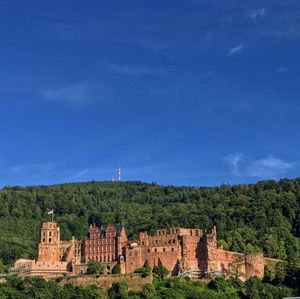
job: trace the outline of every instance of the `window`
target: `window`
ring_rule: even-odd
[[[45,238],[43,238],[42,242],[45,242]]]
[[[192,236],[192,230],[190,230],[190,236]]]
[[[52,236],[52,232],[50,230],[49,234],[50,238]]]
[[[165,250],[167,249],[163,248],[163,252],[167,251]]]
[[[147,252],[150,253],[150,249],[148,249]]]
[[[199,236],[199,232],[200,231],[196,230],[196,236]]]
[[[174,248],[172,246],[172,250],[174,253]]]
[[[157,252],[157,249],[155,247],[155,252]]]
[[[53,239],[49,238],[49,242],[53,241],[51,240]]]

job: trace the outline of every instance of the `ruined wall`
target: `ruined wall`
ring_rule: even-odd
[[[57,277],[69,271],[69,264],[66,262],[59,262],[61,261],[55,262],[44,262],[36,261],[36,262],[32,264],[31,272],[30,275],[33,276],[53,277]]]
[[[142,267],[146,260],[148,260],[151,267],[152,268],[158,265],[159,260],[162,262],[163,266],[167,268],[171,273],[177,272],[177,262],[182,256],[181,252],[180,239],[178,235],[174,234],[168,235],[166,230],[158,230],[156,236],[150,236],[146,233],[142,233],[141,232],[139,242],[125,247],[125,265],[126,273],[133,273],[137,268]]]
[[[183,245],[185,249],[184,252],[184,260],[186,263],[186,267],[189,269],[196,269],[200,267],[200,255],[201,257],[200,248],[200,236],[183,236]]]
[[[235,263],[236,268],[238,263],[239,267],[238,265],[238,270],[242,275],[238,278],[243,279],[244,279],[246,274],[245,263],[245,258],[244,254],[235,252],[226,251],[222,249],[217,249],[217,257],[218,265],[216,271],[218,271],[223,275],[226,277],[228,276],[228,270],[233,263]]]
[[[143,278],[138,274],[131,274],[129,275],[123,275],[101,276],[98,277],[94,276],[86,276],[74,277],[70,277],[63,279],[60,283],[60,285],[71,284],[75,286],[84,285],[89,285],[94,284],[98,286],[99,287],[105,288],[107,289],[111,287],[113,283],[115,283],[126,282],[128,285],[130,290],[136,291],[140,291],[141,290],[143,285],[152,283],[152,276],[150,276]]]
[[[217,271],[218,269],[218,257],[217,234],[217,230],[215,226],[213,226],[213,228],[207,230],[204,237],[203,238],[203,243],[200,245],[204,247],[202,250],[204,250],[206,256],[207,270],[210,271]]]
[[[252,254],[246,254],[245,257],[245,269],[246,279],[256,276],[263,279],[264,273],[265,260],[262,254],[258,253],[254,253]]]
[[[218,269],[222,271],[226,275],[227,270],[235,263],[235,268],[238,260],[240,265],[239,271],[244,275],[240,278],[244,280],[256,276],[262,278],[264,274],[264,267],[266,264],[266,260],[261,253],[244,254],[235,252],[226,251],[222,249],[218,249],[217,253],[218,263]],[[278,260],[275,261],[278,262]]]

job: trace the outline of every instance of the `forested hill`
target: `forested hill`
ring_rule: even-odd
[[[85,238],[89,223],[95,222],[100,225],[124,223],[129,238],[137,237],[139,231],[144,230],[152,232],[156,229],[174,226],[207,228],[216,223],[219,241],[226,249],[243,252],[252,251],[262,251],[268,256],[287,260],[292,263],[300,261],[300,178],[294,180],[266,181],[255,184],[234,186],[224,185],[219,187],[207,188],[163,186],[138,182],[96,182],[78,183],[49,186],[19,187],[6,187],[0,191],[0,261],[8,265],[18,258],[35,258],[38,238],[38,230],[41,222],[49,218],[47,211],[54,209],[55,213],[55,220],[59,222],[62,232],[62,239],[70,239],[73,235],[77,238]]]

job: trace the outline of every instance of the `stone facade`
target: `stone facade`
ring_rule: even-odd
[[[86,239],[82,240],[60,241],[60,230],[57,224],[53,222],[44,222],[41,227],[37,260],[18,260],[11,270],[16,273],[27,275],[56,276],[65,273],[76,275],[85,274],[89,260],[96,260],[104,264],[105,274],[110,274],[113,267],[119,262],[122,274],[134,273],[136,269],[142,267],[147,259],[152,268],[159,264],[159,260],[169,270],[172,275],[186,275],[194,277],[212,277],[221,275],[225,277],[236,275],[243,279],[247,279],[254,276],[263,277],[265,265],[275,264],[278,260],[265,258],[260,254],[248,254],[226,251],[217,246],[217,234],[216,227],[204,231],[200,229],[189,229],[177,227],[157,230],[154,235],[150,235],[146,232],[140,232],[138,240],[127,240],[126,231],[123,226],[116,228],[109,224],[106,228],[99,228],[94,225],[90,226]]]

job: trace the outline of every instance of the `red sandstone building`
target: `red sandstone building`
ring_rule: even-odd
[[[65,241],[60,241],[60,229],[55,222],[44,222],[41,228],[37,260],[17,260],[11,271],[24,275],[57,276],[66,273],[76,275],[85,273],[88,260],[97,260],[105,266],[105,273],[110,274],[113,266],[119,262],[122,274],[133,273],[137,268],[142,267],[147,259],[151,267],[156,266],[160,260],[172,275],[185,275],[195,277],[202,277],[223,275],[227,277],[229,268],[238,260],[242,278],[249,278],[254,276],[263,277],[264,265],[275,264],[277,260],[265,258],[260,254],[248,254],[226,251],[217,246],[217,236],[216,227],[205,231],[198,229],[174,228],[157,230],[155,235],[150,235],[146,232],[141,232],[138,240],[127,240],[125,228],[121,226],[117,229],[109,224],[105,229],[99,228],[94,225],[90,226],[86,239],[82,241],[75,240]]]

